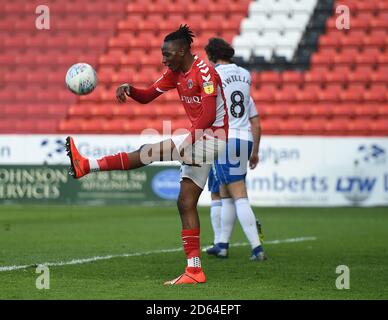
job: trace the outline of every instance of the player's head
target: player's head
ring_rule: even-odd
[[[207,45],[205,46],[205,50],[210,61],[214,63],[216,63],[220,61],[231,63],[235,52],[232,46],[222,38],[210,38]]]
[[[190,52],[192,41],[193,43],[194,34],[187,25],[181,25],[179,29],[169,34],[164,38],[164,42],[162,46],[163,64],[165,65],[173,71],[179,70],[184,61],[184,57]]]

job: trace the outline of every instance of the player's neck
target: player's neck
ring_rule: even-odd
[[[193,64],[195,60],[194,56],[190,53],[185,56],[184,61],[182,65],[181,70],[183,73],[187,73],[192,67]]]

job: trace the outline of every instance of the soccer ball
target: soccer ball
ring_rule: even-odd
[[[78,63],[71,66],[67,71],[65,81],[68,89],[75,94],[80,95],[85,95],[90,93],[94,90],[97,85],[97,76],[95,71],[92,66],[86,63]]]

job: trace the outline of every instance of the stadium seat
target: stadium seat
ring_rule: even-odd
[[[377,115],[374,109],[373,110],[374,115],[379,117],[380,119],[384,119],[388,118],[388,104],[384,104],[377,106],[376,111],[377,109]]]
[[[373,135],[386,136],[388,135],[388,120],[387,118],[383,118],[371,122],[370,125],[371,134]]]
[[[321,104],[317,105],[310,105],[306,106],[306,110],[309,110],[309,115],[310,115],[312,119],[320,118],[321,119],[326,117],[327,118],[331,117],[333,109],[329,106],[324,104]]]
[[[352,106],[354,115],[358,118],[369,119],[377,118],[379,115],[377,111],[376,113],[376,109],[373,105],[367,104],[358,104],[360,105],[356,105]]]
[[[314,118],[307,121],[303,121],[302,125],[302,129],[305,134],[318,135],[325,135],[326,131],[325,130],[325,124],[328,120],[324,118]]]
[[[281,121],[280,119],[268,119],[262,121],[262,131],[264,135],[275,135],[280,133]]]
[[[385,86],[383,85],[381,86],[373,86],[368,90],[364,92],[364,101],[368,103],[381,103],[388,102],[386,95],[387,91]]]
[[[347,130],[348,120],[346,119],[338,119],[334,118],[329,121],[326,121],[325,124],[325,134],[327,135],[336,136],[347,135]]]
[[[285,134],[292,135],[301,135],[303,132],[303,126],[304,120],[299,118],[291,118],[281,122],[280,131]]]

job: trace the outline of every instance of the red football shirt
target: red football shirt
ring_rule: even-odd
[[[152,85],[159,92],[164,92],[176,88],[180,97],[180,99],[191,122],[193,127],[196,127],[196,124],[199,118],[204,111],[201,101],[205,96],[216,96],[216,118],[211,128],[214,130],[221,128],[225,130],[227,137],[228,123],[226,105],[222,87],[222,81],[213,66],[207,64],[202,60],[196,57],[191,68],[188,72],[184,73],[181,71],[174,72],[169,69]]]

